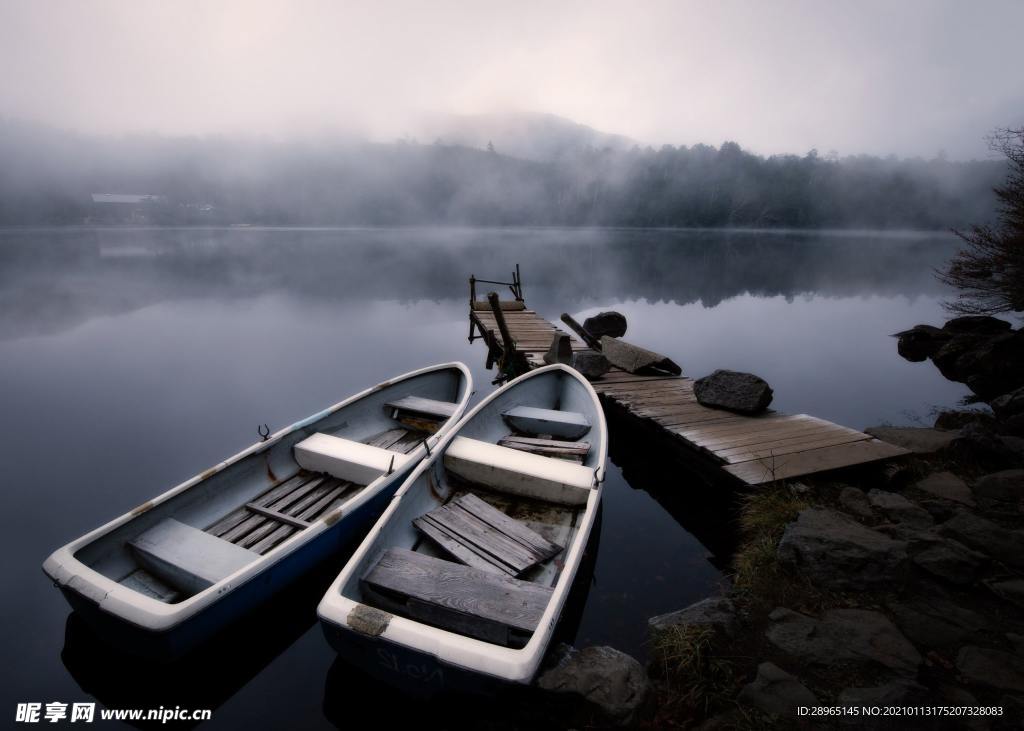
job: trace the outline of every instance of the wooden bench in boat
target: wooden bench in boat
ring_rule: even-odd
[[[143,565],[154,575],[174,588],[190,593],[197,593],[211,586],[257,559],[259,554],[168,517],[140,535],[129,543]]]
[[[563,549],[471,493],[464,493],[452,501],[413,520],[414,525],[454,557],[463,563],[482,570],[516,576],[559,553]]]
[[[513,494],[566,505],[586,505],[594,483],[594,471],[583,466],[564,460],[559,460],[490,443],[459,436],[454,439],[445,452],[444,465],[450,472],[470,482]]]
[[[408,459],[404,453],[391,450],[322,433],[316,433],[293,446],[295,460],[303,468],[311,471],[324,473],[343,480],[366,485],[400,467]]]
[[[392,418],[399,418],[403,413],[441,421],[445,421],[454,415],[458,407],[457,403],[436,400],[413,396],[408,396],[398,400],[387,402],[386,406],[392,409]]]
[[[364,593],[383,609],[457,633],[506,646],[522,646],[536,628],[551,597],[553,591],[548,587],[399,548],[389,548],[362,579]]]
[[[504,412],[502,416],[511,427],[521,433],[534,436],[547,435],[575,441],[583,436],[590,430],[591,426],[585,415],[575,412],[546,409],[521,405]]]
[[[582,462],[590,450],[590,443],[579,441],[565,441],[550,439],[527,437],[511,434],[498,440],[498,445],[509,448],[550,457],[566,459]]]

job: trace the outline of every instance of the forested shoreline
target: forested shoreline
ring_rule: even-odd
[[[12,122],[0,123],[0,225],[38,225],[122,222],[123,217],[92,201],[93,192],[154,195],[131,219],[159,225],[246,223],[260,225],[534,225],[655,227],[733,227],[949,229],[993,218],[992,188],[1006,175],[1004,161],[951,161],[940,155],[932,159],[819,154],[759,156],[732,142],[711,146],[611,149],[580,146],[545,160],[528,160],[502,154],[500,140],[483,150],[436,141],[428,145],[406,140],[383,144],[344,140],[289,142],[218,138],[92,137]]]

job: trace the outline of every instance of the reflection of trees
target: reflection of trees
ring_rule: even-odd
[[[362,299],[429,300],[461,299],[465,294],[467,276],[502,277],[521,263],[528,303],[544,311],[638,299],[682,303],[699,301],[710,307],[740,294],[789,297],[812,292],[833,296],[871,293],[912,295],[939,291],[930,271],[952,251],[952,238],[699,231],[536,229],[112,229],[7,231],[0,239],[0,337],[58,330],[99,315],[125,312],[156,302],[201,297],[232,299],[277,292],[294,298],[342,302]]]

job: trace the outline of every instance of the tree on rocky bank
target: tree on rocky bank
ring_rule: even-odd
[[[984,225],[975,226],[968,232],[955,232],[968,245],[953,258],[946,270],[939,273],[940,280],[961,290],[957,299],[946,304],[949,311],[961,314],[993,314],[1024,311],[1024,127],[999,130],[990,138],[991,148],[1005,155],[1009,163],[1008,177],[1003,185],[994,191],[998,199],[998,221],[994,226]]]

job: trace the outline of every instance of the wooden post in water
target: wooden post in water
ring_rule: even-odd
[[[495,292],[489,292],[487,297],[496,321],[497,326],[502,339],[504,350],[507,356],[515,350],[515,344],[510,333],[502,311],[498,294]]]
[[[595,338],[581,325],[567,313],[561,314],[561,320],[580,336],[587,346],[597,351],[602,351],[601,343]]]
[[[525,354],[517,351],[515,343],[508,328],[500,303],[497,292],[491,292],[486,296],[493,312],[498,330],[502,340],[503,351],[499,363],[502,372],[498,379],[495,379],[495,383],[521,375],[529,371],[530,367]]]

